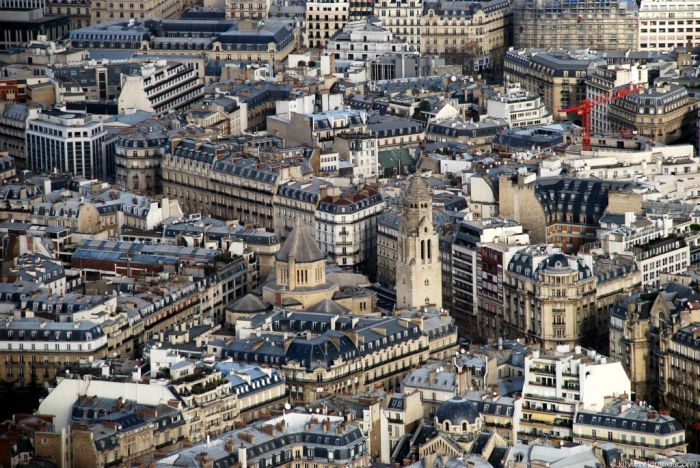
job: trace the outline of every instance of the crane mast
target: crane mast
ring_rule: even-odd
[[[582,144],[583,150],[588,151],[591,147],[591,113],[594,108],[602,105],[606,105],[617,100],[633,94],[638,94],[644,90],[644,84],[634,84],[613,90],[607,94],[595,98],[582,100],[578,105],[561,108],[559,112],[566,113],[570,113],[574,112],[581,117],[582,127]]]

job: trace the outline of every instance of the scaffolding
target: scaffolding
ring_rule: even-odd
[[[598,50],[636,50],[638,45],[638,32],[637,28],[638,8],[634,1],[586,0],[516,0],[514,5],[515,13],[515,48],[593,49]]]

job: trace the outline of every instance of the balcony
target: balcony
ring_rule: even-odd
[[[563,398],[555,396],[549,396],[539,395],[528,393],[526,393],[524,397],[529,398],[536,400],[551,401],[561,402],[565,402],[567,401]],[[572,401],[570,404],[574,404]]]
[[[643,443],[640,441],[623,440],[618,438],[608,438],[606,437],[602,438],[594,437],[588,434],[584,434],[580,435],[575,435],[575,441],[579,441],[582,443],[589,444],[592,442],[607,442],[634,447],[639,447],[648,448],[654,450],[673,450],[684,447],[688,444],[684,440],[684,442],[671,443],[670,438],[668,444],[659,444]],[[648,435],[652,437],[652,434]],[[656,437],[660,437],[658,434]]]
[[[556,386],[554,382],[550,383],[533,381],[528,381],[528,384],[531,385],[548,387],[553,388]]]
[[[543,426],[547,428],[552,427],[559,427],[572,428],[572,421],[558,418],[553,418],[551,421],[547,421],[539,419],[521,419],[521,425],[526,425],[530,426],[532,425],[539,426]]]
[[[555,374],[555,370],[553,369],[541,366],[530,366],[529,370],[532,372],[546,374],[550,375],[554,375]]]
[[[548,409],[541,407],[530,406],[526,406],[524,405],[522,409],[527,412],[534,412],[548,414],[557,414],[562,413],[562,411],[560,411],[556,409]],[[573,412],[572,412],[568,414],[573,414]]]

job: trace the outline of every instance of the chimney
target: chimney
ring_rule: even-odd
[[[106,421],[102,421],[102,423],[104,426],[116,431],[118,426],[116,422],[107,420]]]
[[[225,444],[225,450],[230,453],[232,453],[234,449],[233,439],[229,437],[229,438],[226,439]]]
[[[263,429],[263,432],[270,436],[273,436],[274,434],[275,429],[273,425],[269,424],[264,426],[263,425],[262,431]]]
[[[434,384],[436,381],[437,373],[437,369],[433,368],[431,368],[428,373],[428,381],[430,384]]]
[[[179,409],[181,406],[181,405],[180,401],[175,399],[170,399],[172,400],[168,400],[167,405],[173,408]]]

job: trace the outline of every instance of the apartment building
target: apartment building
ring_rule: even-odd
[[[245,295],[254,285],[248,267],[249,260],[242,256],[232,259],[222,259],[220,250],[139,243],[83,240],[77,247],[71,258],[72,267],[82,269],[84,277],[89,279],[117,274],[132,277],[169,273],[173,279],[166,289],[157,282],[144,282],[138,292],[148,299],[130,302],[128,296],[123,298],[125,308],[131,308],[144,317],[144,322],[163,328],[161,321],[168,320],[179,323],[188,315],[200,314],[223,322],[225,305]],[[165,304],[157,298],[168,293],[173,304]],[[174,276],[180,271],[187,271],[187,277]],[[147,293],[151,289],[157,291],[155,295]]]
[[[512,2],[508,0],[493,0],[485,2],[456,2],[442,0],[434,1],[425,0],[420,21],[420,53],[444,55],[466,56],[471,63],[473,70],[478,70],[489,67],[492,62],[492,54],[503,54],[513,43],[513,19]]]
[[[610,318],[621,299],[628,297],[638,291],[642,284],[642,274],[638,269],[633,257],[629,255],[614,255],[609,257],[603,256],[593,256],[593,272],[596,278],[596,298],[595,302],[596,310],[596,333],[591,335],[589,340],[584,344],[614,357],[609,347],[610,343]],[[617,359],[624,363],[622,359]]]
[[[530,247],[516,253],[511,260],[504,275],[504,326],[507,336],[512,338],[523,337],[545,349],[552,349],[564,344],[573,346],[582,343],[596,333],[595,278],[592,271],[592,265],[587,265],[581,258],[569,257],[548,247],[539,245]]]
[[[348,23],[350,15],[350,0],[314,0],[306,3],[304,42],[305,47],[321,49],[326,46],[328,40],[334,36]]]
[[[664,337],[660,343],[660,351],[665,358],[659,362],[658,372],[660,384],[659,389],[659,396],[661,407],[669,409],[685,428],[689,428],[700,419],[700,406],[698,402],[698,393],[700,389],[698,381],[698,369],[700,369],[700,359],[698,359],[698,350],[700,346],[700,322],[697,318],[697,312],[693,309],[692,320],[688,325],[682,326],[676,331]],[[697,431],[693,429],[690,449],[691,453],[698,450],[698,445]],[[692,307],[697,307],[697,301]]]
[[[377,247],[377,217],[383,212],[385,205],[382,195],[374,188],[369,186],[356,190],[346,190],[339,193],[330,192],[324,197],[320,199],[315,215],[315,236],[322,251],[326,253],[329,259],[345,269],[362,271],[371,276],[375,276],[376,268],[376,258],[373,254]]]
[[[632,388],[638,401],[646,401],[659,408],[670,408],[673,403],[673,397],[668,398],[673,382],[668,378],[678,365],[674,360],[673,368],[669,367],[669,354],[674,334],[687,324],[700,320],[700,296],[693,288],[674,282],[670,282],[657,289],[646,292],[639,292],[620,298],[610,314],[609,340],[610,357],[621,361],[631,380]],[[675,415],[681,412],[682,405],[677,405]],[[690,421],[683,419],[684,425]]]
[[[105,137],[106,133],[101,122],[96,120],[90,115],[74,114],[56,109],[51,109],[41,112],[36,119],[28,121],[26,135],[27,160],[29,168],[37,173],[49,173],[56,171],[66,174],[88,178],[94,178],[101,174],[104,164],[101,144]]]
[[[236,398],[237,419],[247,422],[258,419],[261,414],[272,409],[280,409],[286,401],[286,388],[284,379],[276,369],[233,362],[221,361],[214,366],[216,370],[222,372],[222,376],[230,383],[232,393]]]
[[[122,76],[121,92],[117,100],[120,113],[133,109],[162,114],[175,109],[187,109],[195,102],[201,99],[203,95],[203,82],[197,70],[192,64],[169,62],[163,60],[156,62],[147,62],[141,65],[140,74],[126,76]]]
[[[685,432],[683,426],[678,420],[666,414],[661,413],[643,401],[631,402],[628,397],[610,398],[599,411],[577,410],[574,417],[573,430],[573,442],[589,445],[612,443],[621,449],[623,458],[635,459],[642,458],[647,459],[673,452],[686,453]]]
[[[389,209],[388,211],[379,215],[377,219],[377,281],[384,285],[393,286],[396,280],[396,262],[398,258],[398,241],[400,233],[400,213],[395,209]]]
[[[689,137],[695,135],[696,129],[693,124],[695,120],[698,106],[685,87],[673,84],[663,83],[650,88],[642,93],[629,95],[624,98],[614,101],[608,105],[608,119],[610,123],[610,131],[617,133],[623,131],[638,132],[638,134],[666,144],[670,144]]]
[[[260,466],[273,463],[280,466],[295,466],[310,462],[322,468],[344,467],[361,468],[371,465],[367,450],[367,439],[356,423],[346,422],[342,416],[305,414],[297,412],[290,412],[282,415],[222,434],[218,438],[176,451],[153,462],[154,468],[164,468],[172,466],[183,459],[194,460],[214,466]]]
[[[273,312],[274,320],[249,337],[236,340],[222,351],[225,356],[243,362],[270,363],[282,371],[290,390],[290,398],[297,402],[309,403],[323,397],[344,393],[355,393],[379,387],[398,389],[403,376],[413,368],[427,362],[429,355],[429,339],[416,324],[394,317],[365,318],[361,321],[349,315],[334,316],[330,314],[323,314],[279,309]],[[313,349],[329,349],[321,356]]]
[[[353,61],[366,61],[373,60],[387,53],[407,51],[407,44],[401,40],[395,39],[390,31],[385,28],[377,21],[371,21],[368,17],[363,19],[349,22],[339,31],[326,41],[325,50],[326,54],[335,56],[336,67],[343,69],[350,66]]]
[[[553,118],[545,106],[541,98],[537,95],[521,88],[520,84],[506,84],[504,92],[491,97],[487,101],[487,114],[493,118],[507,120],[509,128],[514,128],[539,125],[547,125],[553,123]]]
[[[529,237],[520,224],[508,219],[496,218],[490,220],[464,221],[458,225],[452,247],[452,305],[451,312],[458,327],[462,330],[477,336],[486,336],[481,334],[487,323],[496,320],[494,314],[502,315],[503,307],[503,298],[502,294],[503,282],[502,268],[500,277],[501,282],[495,291],[490,291],[496,299],[500,296],[500,304],[495,306],[495,311],[488,303],[484,302],[484,309],[493,311],[487,316],[481,317],[477,295],[481,293],[486,296],[490,295],[486,290],[495,281],[498,285],[498,268],[491,268],[492,257],[482,258],[482,245],[503,243],[522,248],[529,243]],[[500,333],[495,328],[489,334]]]
[[[686,243],[683,238],[673,235],[666,237],[660,237],[643,244],[637,245],[632,248],[632,253],[634,254],[638,269],[642,274],[642,285],[649,286],[653,285],[658,287],[662,273],[678,273],[686,271],[690,264],[690,248]]]
[[[352,169],[353,176],[359,178],[374,180],[379,176],[379,162],[378,155],[379,151],[377,138],[368,133],[342,133],[335,136],[333,143],[333,151],[338,153],[338,163],[340,167],[340,161],[348,163]]]
[[[225,0],[225,18],[230,19],[241,20],[245,19],[262,20],[267,19],[272,1],[270,0],[258,0],[246,2],[233,0]]]
[[[57,15],[69,17],[70,22],[70,28],[71,30],[90,25],[91,19],[91,15],[90,8],[92,3],[88,0],[45,0],[44,12],[49,15]]]
[[[585,151],[568,153],[563,163],[569,172],[580,178],[596,177],[600,179],[632,181],[644,176],[655,182],[662,184],[664,193],[670,197],[684,198],[683,193],[676,191],[677,184],[682,183],[686,193],[693,197],[692,189],[695,189],[692,179],[700,169],[700,161],[693,151],[693,146],[689,144],[655,145],[649,140],[635,136],[629,137],[609,135],[593,135],[591,139],[592,151]],[[664,184],[664,175],[674,175],[674,178]]]
[[[421,422],[423,414],[421,402],[421,397],[419,392],[405,393],[396,393],[388,397],[386,401],[382,404],[380,411],[380,430],[382,435],[381,440],[380,459],[382,463],[390,463],[392,459],[392,455],[399,444],[402,438],[410,436],[416,429]]]
[[[525,357],[525,379],[523,389],[522,415],[519,436],[529,440],[539,437],[572,438],[575,413],[578,408],[591,411],[604,411],[606,398],[630,395],[630,380],[626,375],[621,363],[600,355],[596,351],[576,346],[560,345],[551,350],[537,350]]]
[[[421,121],[411,120],[388,115],[383,115],[376,113],[368,117],[367,122],[367,126],[370,134],[377,138],[378,151],[383,151],[408,147],[414,147],[418,146],[425,136],[425,123]]]
[[[136,193],[149,194],[157,194],[162,192],[161,181],[161,164],[163,151],[168,142],[167,128],[160,122],[156,120],[149,120],[138,126],[130,128],[120,133],[115,143],[116,182],[125,189]]]
[[[107,337],[101,326],[89,321],[67,322],[54,322],[49,320],[36,318],[25,319],[9,319],[0,332],[0,373],[5,381],[14,382],[21,386],[33,383],[42,384],[53,379],[67,368],[77,365],[81,362],[92,362],[107,357]]]
[[[595,242],[599,221],[606,211],[617,212],[637,212],[641,210],[642,194],[635,192],[636,182],[558,177],[548,177],[538,178],[533,174],[499,178],[500,216],[518,221],[528,230],[533,243],[549,243],[569,254],[578,252],[584,244]],[[565,199],[561,198],[562,193],[566,193]]]
[[[383,0],[375,3],[374,14],[381,19],[382,24],[397,38],[407,43],[409,51],[421,51],[421,17],[423,13],[423,0]]]
[[[647,51],[670,51],[676,48],[695,47],[700,40],[700,21],[696,18],[694,13],[700,5],[696,0],[673,0],[669,1],[651,0],[644,0],[639,3],[638,43],[638,50]]]
[[[596,66],[605,64],[604,60],[593,54],[558,50],[546,51],[536,50],[515,50],[507,51],[504,58],[504,79],[509,82],[519,82],[524,89],[541,97],[546,107],[552,114],[556,121],[566,120],[567,116],[557,111],[562,108],[576,105],[586,97],[586,80]],[[541,43],[532,47],[542,47]]]
[[[274,20],[256,21],[241,21],[208,19],[193,20],[181,19],[137,20],[115,19],[75,30],[70,32],[69,37],[71,44],[74,48],[90,48],[110,50],[127,50],[154,54],[160,56],[174,56],[179,59],[195,54],[215,61],[222,60],[234,60],[266,62],[272,61],[274,68],[283,66],[287,57],[297,46],[297,38],[288,22]]]
[[[505,273],[512,258],[516,253],[529,243],[529,235],[513,235],[492,239],[478,244],[476,285],[477,321],[478,336],[496,340],[504,336],[504,306],[505,295],[504,291]]]
[[[346,110],[338,109],[312,114],[304,114],[292,112],[290,118],[276,115],[267,117],[267,126],[268,132],[283,139],[287,145],[307,145],[316,146],[326,150],[332,150],[335,137],[343,133],[354,133],[367,134],[367,113],[361,110],[350,109]]]
[[[29,120],[37,119],[39,111],[22,104],[0,103],[0,147],[7,151],[11,157],[15,160],[18,170],[30,168],[27,160],[26,139],[26,134],[27,124]]]
[[[308,226],[315,225],[315,216],[320,198],[325,198],[329,191],[334,191],[331,183],[325,180],[316,178],[308,181],[290,181],[280,185],[273,199],[274,211],[274,232],[282,238],[286,238],[299,221]]]
[[[601,1],[589,0],[578,2],[560,2],[549,0],[519,0],[514,3],[514,15],[515,45],[517,49],[541,47],[545,49],[553,48],[558,49],[629,50],[636,50],[638,43],[638,21],[639,11],[636,1],[623,1],[619,2],[610,0]]]
[[[586,99],[591,100],[595,100],[608,95],[621,88],[636,84],[642,84],[646,85],[648,82],[648,71],[645,65],[639,65],[621,64],[619,65],[603,65],[595,67],[592,71],[591,76],[585,81],[586,91]],[[591,113],[591,133],[606,134],[612,133],[608,119],[608,105],[594,106]]]
[[[257,160],[230,156],[224,157],[231,149],[225,144],[219,143],[200,142],[186,138],[175,145],[173,149],[165,154],[162,161],[163,190],[165,195],[180,200],[184,213],[196,213],[207,214],[225,219],[237,219],[243,222],[273,230],[273,200],[279,185],[294,178],[297,173],[299,179],[303,179],[304,170],[301,161],[297,167],[289,162],[260,165]]]
[[[184,10],[186,3],[182,0],[147,0],[143,2],[122,2],[118,3],[113,1],[101,0],[99,1],[90,3],[90,24],[96,24],[105,22],[116,19],[136,19],[145,20],[153,18],[166,19],[178,17]]]

